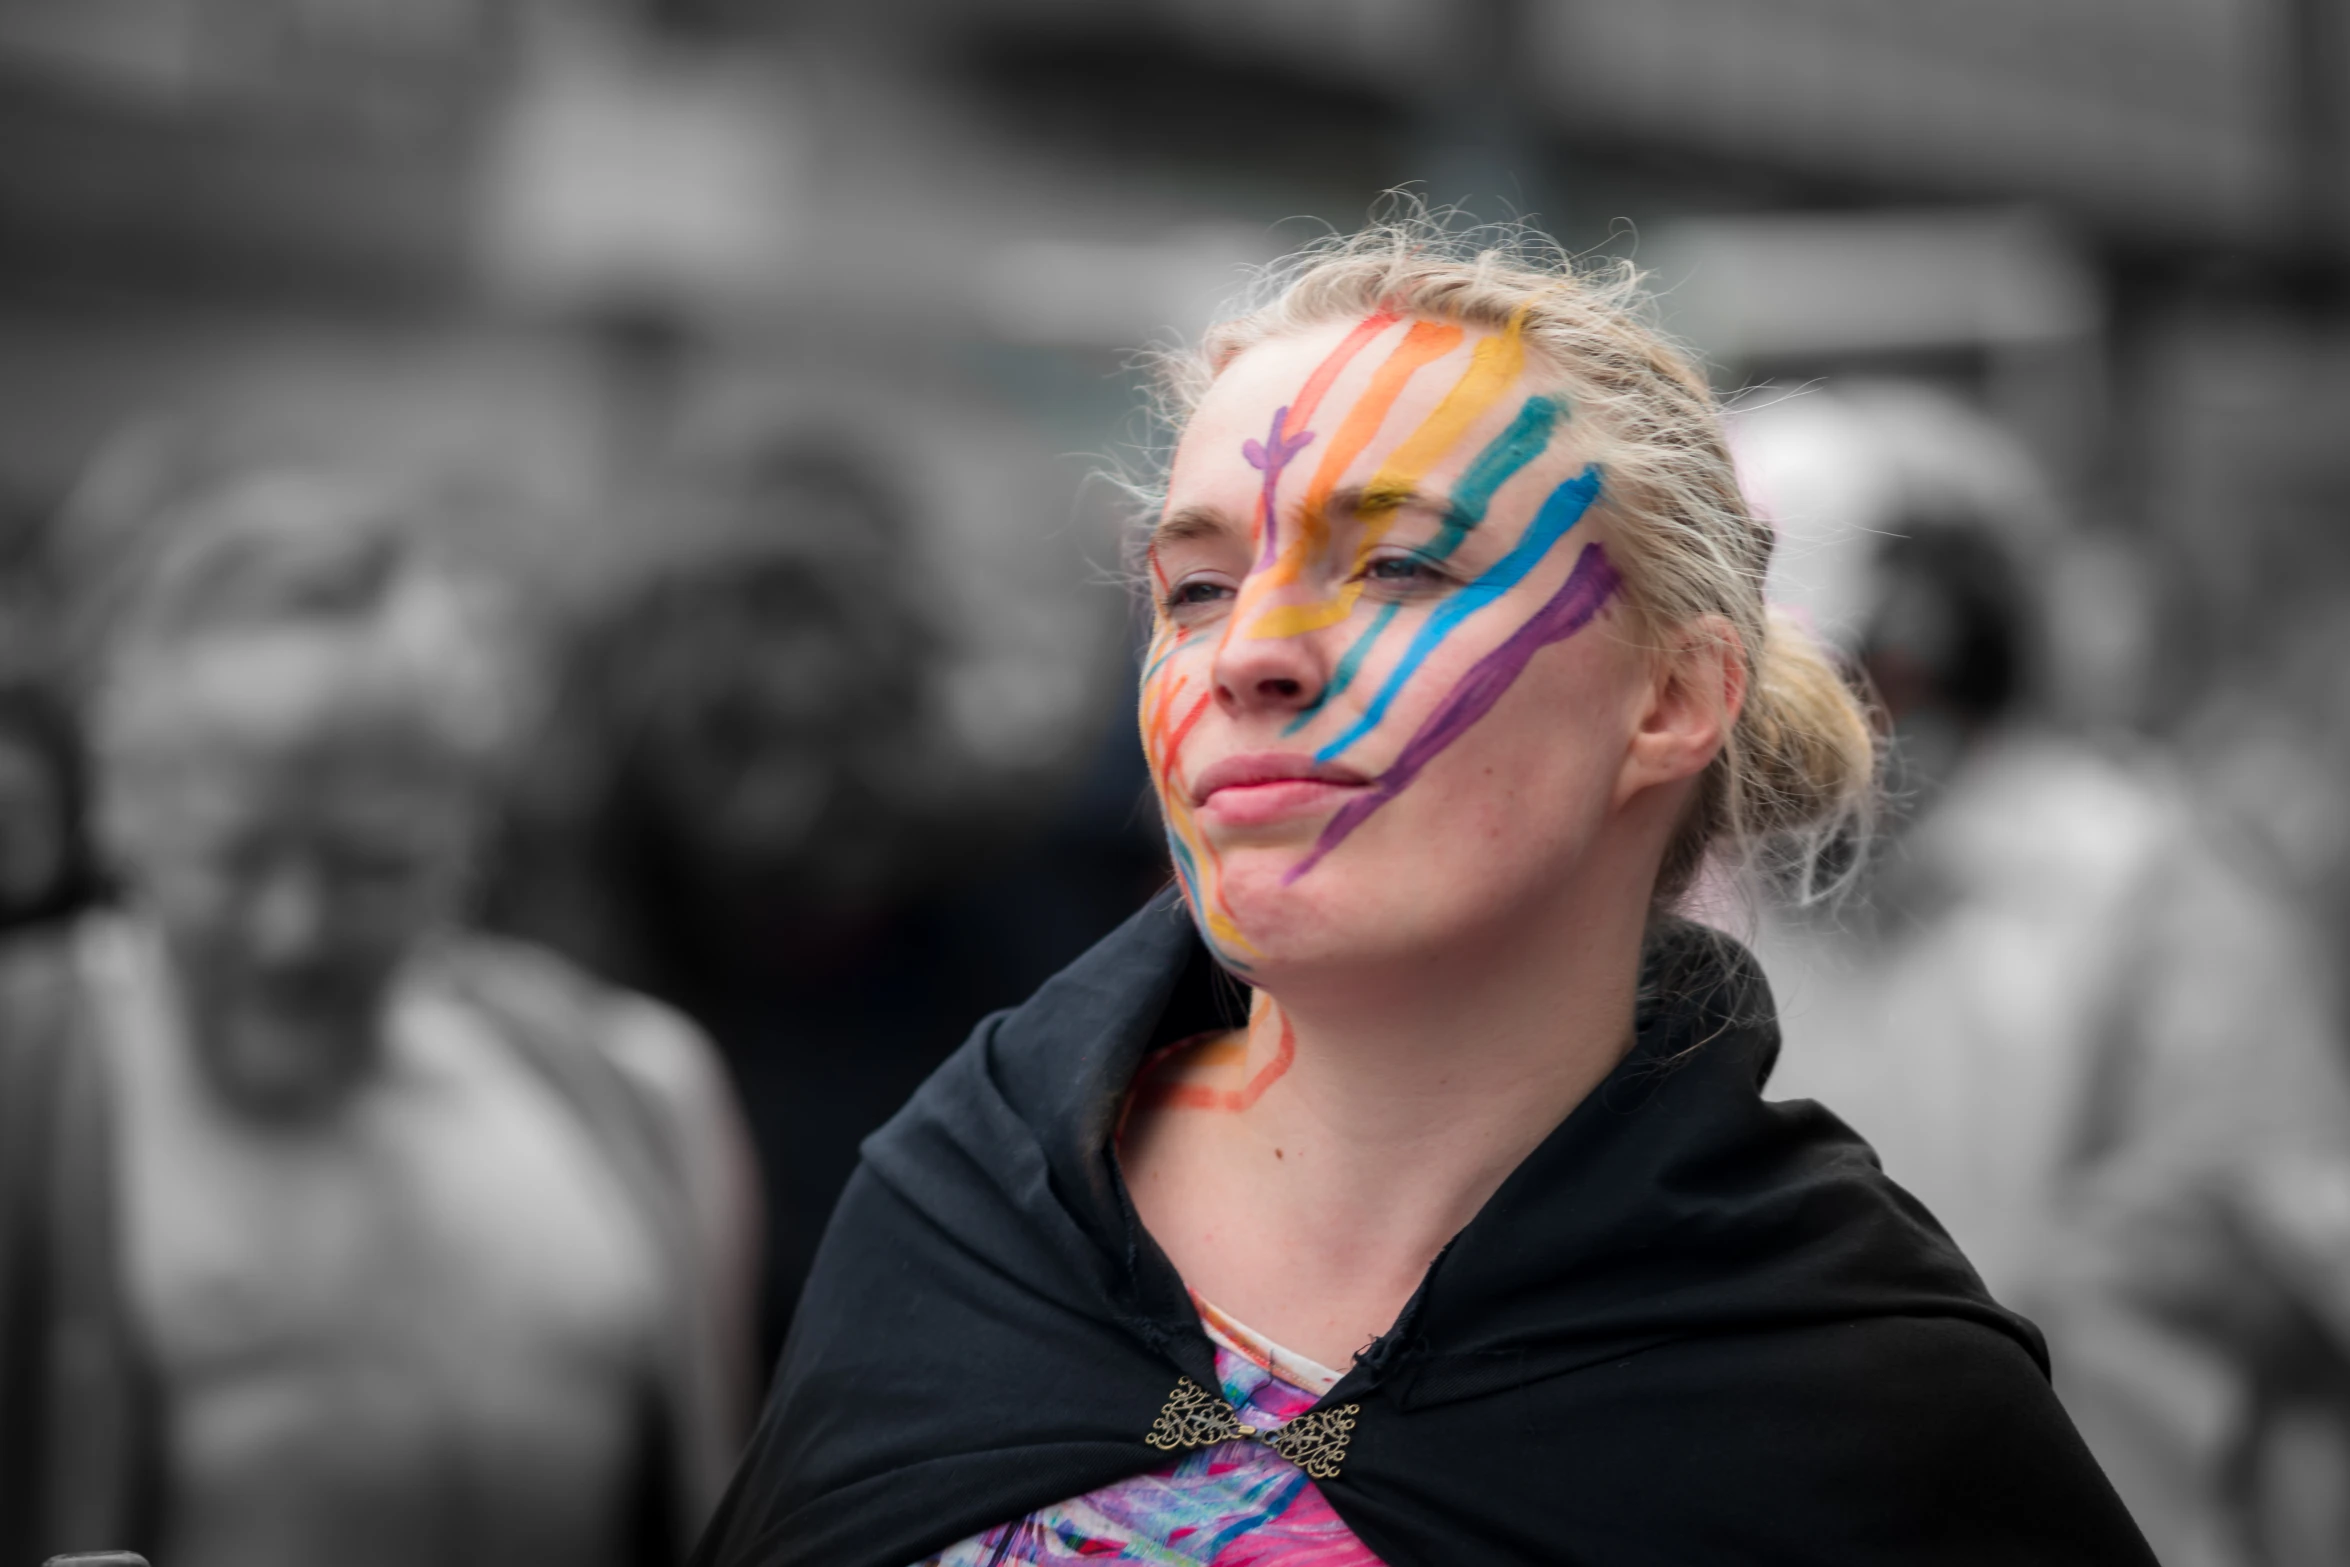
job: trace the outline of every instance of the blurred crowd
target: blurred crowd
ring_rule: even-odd
[[[320,468],[253,467],[175,476],[97,537],[85,511],[31,517],[10,585],[25,654],[9,688],[5,807],[7,930],[0,967],[0,1537],[14,1556],[73,1541],[140,1542],[173,1562],[675,1560],[714,1501],[855,1148],[983,1013],[1016,1000],[1149,892],[1155,873],[1133,769],[1116,753],[1066,779],[990,776],[936,717],[943,639],[911,601],[903,528],[879,482],[831,447],[763,454],[739,496],[777,524],[641,579],[556,631],[414,496]]]
[[[1129,707],[1135,631],[1093,459],[1132,437],[1130,353],[1287,245],[1296,212],[1348,224],[1391,182],[1532,207],[1578,249],[1637,243],[1674,324],[1719,367],[1747,487],[1782,538],[1772,585],[1883,703],[1890,802],[1873,840],[1807,866],[1711,910],[1759,948],[1785,1014],[1774,1095],[1824,1099],[2050,1338],[2062,1396],[2168,1567],[2292,1567],[2350,1559],[2350,586],[2350,197],[2324,5],[2033,8],[2034,68],[1924,19],[1840,29],[1835,5],[1406,3],[1140,6],[1132,27],[1079,25],[1064,7],[882,5],[861,21],[702,0],[404,5],[233,0],[0,0],[0,999],[0,1567],[70,1547],[143,1545],[165,1566],[677,1559],[723,1479],[857,1146],[988,1010],[1015,1003],[1165,880]]]

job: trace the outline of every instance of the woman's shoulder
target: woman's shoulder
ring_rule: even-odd
[[[1577,1489],[1615,1500],[1593,1523],[1614,1532],[1624,1559],[1638,1559],[1661,1520],[1682,1540],[1735,1539],[1749,1558],[1879,1562],[2152,1563],[2137,1530],[2062,1409],[2038,1363],[2012,1338],[1978,1322],[1946,1316],[1880,1315],[1684,1338],[1584,1370],[1557,1396],[1574,1411],[1560,1428],[1606,1440],[1573,1442],[1572,1460],[1584,1473]],[[1571,1455],[1527,1453],[1528,1480]],[[1594,1557],[1608,1560],[1607,1541],[1592,1541]]]

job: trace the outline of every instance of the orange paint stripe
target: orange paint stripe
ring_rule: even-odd
[[[1282,1019],[1280,1036],[1275,1057],[1266,1063],[1234,1097],[1233,1109],[1242,1111],[1250,1108],[1274,1082],[1287,1073],[1294,1061],[1295,1051],[1294,1028],[1285,1014]]]
[[[1199,892],[1214,905],[1201,912],[1214,932],[1246,952],[1255,950],[1239,930],[1222,887],[1220,856],[1198,832],[1190,809],[1163,786],[1172,781],[1175,752],[1208,706],[1213,692],[1203,692],[1182,719],[1169,726],[1176,702],[1190,682],[1189,676],[1182,676],[1147,697],[1141,727],[1146,756],[1160,784],[1170,829],[1183,839],[1203,868]]]
[[[1524,369],[1523,312],[1513,316],[1504,331],[1481,341],[1473,352],[1470,364],[1437,408],[1391,455],[1365,487],[1373,497],[1410,491],[1436,462],[1457,446],[1470,427],[1502,399]]]
[[[1177,724],[1166,740],[1166,757],[1170,763],[1174,760],[1183,741],[1202,716],[1212,697],[1212,692],[1203,692],[1187,714]]]
[[[1329,496],[1352,463],[1375,436],[1413,374],[1456,348],[1465,334],[1460,327],[1417,321],[1372,377],[1370,384],[1348,413],[1325,452],[1301,502],[1298,525],[1276,565],[1261,578],[1268,588],[1296,582],[1306,563],[1325,541],[1328,527],[1325,512]]]
[[[1354,565],[1357,572],[1394,520],[1394,512],[1373,510],[1384,500],[1390,505],[1412,492],[1431,467],[1457,446],[1469,429],[1503,397],[1524,369],[1523,312],[1512,318],[1505,331],[1478,343],[1470,364],[1439,405],[1395,450],[1364,487],[1367,511]],[[1350,614],[1363,589],[1360,580],[1350,573],[1348,582],[1332,597],[1318,603],[1286,606],[1267,611],[1251,623],[1248,634],[1252,639],[1292,636],[1340,622]]]
[[[1154,1084],[1139,1087],[1133,1095],[1135,1102],[1154,1107],[1164,1106],[1211,1110],[1227,1108],[1224,1101],[1229,1092],[1193,1084]]]
[[[1188,683],[1189,676],[1178,676],[1170,683],[1160,686],[1146,697],[1142,726],[1146,754],[1156,763],[1161,754],[1161,740],[1164,734],[1173,703]]]
[[[1275,1055],[1239,1089],[1223,1088],[1196,1082],[1161,1082],[1154,1078],[1162,1057],[1147,1063],[1131,1097],[1134,1104],[1232,1112],[1242,1112],[1252,1107],[1272,1085],[1288,1072],[1295,1060],[1294,1026],[1284,1017]],[[1166,1054],[1189,1047],[1178,1046]]]
[[[1402,318],[1395,311],[1383,310],[1363,319],[1312,373],[1291,405],[1283,424],[1284,435],[1293,436],[1303,430],[1332,384],[1347,365],[1374,339]]]

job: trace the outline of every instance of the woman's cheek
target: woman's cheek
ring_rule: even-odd
[[[1171,633],[1153,642],[1139,692],[1138,715],[1146,761],[1163,791],[1179,774],[1177,762],[1191,726],[1183,720],[1205,694],[1207,670],[1197,639]]]

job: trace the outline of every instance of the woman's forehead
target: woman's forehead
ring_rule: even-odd
[[[1575,461],[1565,401],[1514,331],[1407,317],[1376,315],[1316,325],[1255,344],[1226,364],[1185,427],[1170,473],[1170,494],[1222,505],[1258,487],[1269,450],[1291,474],[1290,487],[1324,489],[1406,469],[1423,488],[1444,488],[1539,405],[1556,410],[1537,452],[1523,456],[1520,465],[1541,474]]]
[[[1285,405],[1319,423],[1345,417],[1381,379],[1384,368],[1394,380],[1398,351],[1409,351],[1408,374],[1394,400],[1393,411],[1398,420],[1431,411],[1473,357],[1479,343],[1497,335],[1484,328],[1381,315],[1318,324],[1259,342],[1231,360],[1217,377],[1200,409],[1204,415],[1218,402],[1226,414],[1260,414]]]

